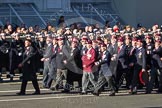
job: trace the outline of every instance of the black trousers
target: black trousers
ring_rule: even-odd
[[[67,84],[65,89],[70,90],[70,88],[74,86],[73,83],[75,81],[79,82],[78,83],[78,87],[81,88],[78,90],[81,90],[82,84],[82,75],[81,74],[77,74],[77,73],[70,71],[72,70],[67,70]]]
[[[123,83],[124,77],[125,79],[127,69],[122,69],[121,67],[117,67],[116,74],[116,76],[114,76],[115,80],[115,85],[117,90]]]
[[[27,92],[26,91],[27,82],[29,81],[26,80],[22,80],[21,88],[20,92],[23,93]],[[32,83],[34,88],[36,92],[40,92],[39,86],[37,80],[35,79],[36,80],[32,80]]]
[[[125,75],[126,83],[126,87],[129,88],[130,87],[132,78],[133,78],[134,66],[133,67],[129,67],[129,68],[125,70],[126,76]]]
[[[143,67],[139,65],[135,65],[134,70],[133,77],[131,85],[131,90],[133,90],[136,86],[137,88],[137,86],[139,79],[139,72],[140,72],[142,68]]]
[[[151,77],[149,82],[146,88],[147,92],[151,92],[153,88],[156,78],[157,75],[158,79],[159,87],[158,89],[161,93],[162,91],[162,69],[159,69],[154,66],[151,68],[151,76],[150,74]]]

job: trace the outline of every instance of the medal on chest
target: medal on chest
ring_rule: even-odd
[[[139,52],[138,56],[140,57],[138,58],[142,58],[142,52]]]

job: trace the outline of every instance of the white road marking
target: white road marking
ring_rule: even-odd
[[[48,97],[44,97],[32,98],[24,98],[26,97],[15,99],[8,99],[0,100],[0,102],[10,102],[21,101],[25,101],[38,100],[54,99],[59,99],[72,98],[88,97],[97,97],[91,94],[83,95],[77,95],[67,96],[63,96],[55,94],[51,97],[52,96]],[[100,96],[106,96],[110,95],[107,93],[103,93],[105,94],[100,94]],[[120,94],[124,94],[122,95],[127,94],[129,94],[125,92],[126,93],[117,93],[117,95]]]
[[[15,92],[19,92],[21,90],[6,90],[4,91],[0,91],[0,93],[10,93]],[[40,89],[40,91],[49,91],[49,89]],[[29,89],[25,91],[30,91],[28,92],[32,91],[35,91],[35,89]]]
[[[14,99],[10,99],[0,100],[0,102],[7,102],[20,101],[26,101],[31,100],[29,101],[34,100],[39,100],[52,99],[58,99],[67,98],[71,98],[84,97],[93,97],[93,95],[77,95],[73,96],[59,96],[53,97],[55,96],[51,97],[46,97],[32,98],[28,98]],[[103,94],[101,95],[105,95],[105,96],[109,94]]]
[[[5,91],[0,91],[0,93],[8,93],[19,92],[21,90],[3,90]],[[123,90],[119,91],[119,93],[125,93],[129,91],[127,90]],[[29,90],[25,90],[28,92],[35,91],[35,89],[27,89]],[[40,91],[50,91],[52,90],[46,89],[40,89]]]

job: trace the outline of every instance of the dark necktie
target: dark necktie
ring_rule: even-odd
[[[129,55],[133,55],[132,54],[135,48],[134,46],[131,50]]]
[[[103,52],[101,52],[101,57],[103,57]]]
[[[52,51],[55,52],[55,47],[54,48],[53,46]]]
[[[118,48],[118,54],[119,54],[121,49],[120,48],[119,46]]]
[[[26,55],[30,54],[29,53],[29,49],[26,49]]]

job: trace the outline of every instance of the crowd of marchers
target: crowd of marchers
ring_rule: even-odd
[[[134,28],[129,25],[121,26],[119,22],[111,28],[107,23],[104,27],[100,27],[99,24],[89,25],[83,28],[81,24],[77,23],[71,24],[68,28],[64,23],[59,27],[57,28],[47,23],[47,27],[43,29],[37,25],[33,27],[27,27],[24,25],[14,27],[10,24],[6,24],[5,26],[0,28],[0,69],[5,68],[8,77],[12,82],[15,74],[15,70],[18,70],[22,83],[20,91],[17,95],[25,95],[26,87],[28,81],[32,81],[35,91],[33,94],[40,94],[39,85],[37,81],[37,72],[43,73],[42,86],[47,89],[54,90],[63,89],[63,92],[69,93],[74,86],[74,81],[78,82],[79,91],[81,95],[86,95],[89,90],[93,94],[98,96],[101,92],[105,90],[105,86],[108,86],[110,91],[109,95],[114,96],[120,89],[121,85],[128,89],[130,94],[136,94],[139,88],[145,88],[145,93],[148,94],[152,92],[155,87],[158,93],[162,93],[162,44],[161,40],[162,30],[159,25],[155,24],[150,29],[140,26],[138,28]],[[3,82],[3,78],[0,78],[1,82]]]

